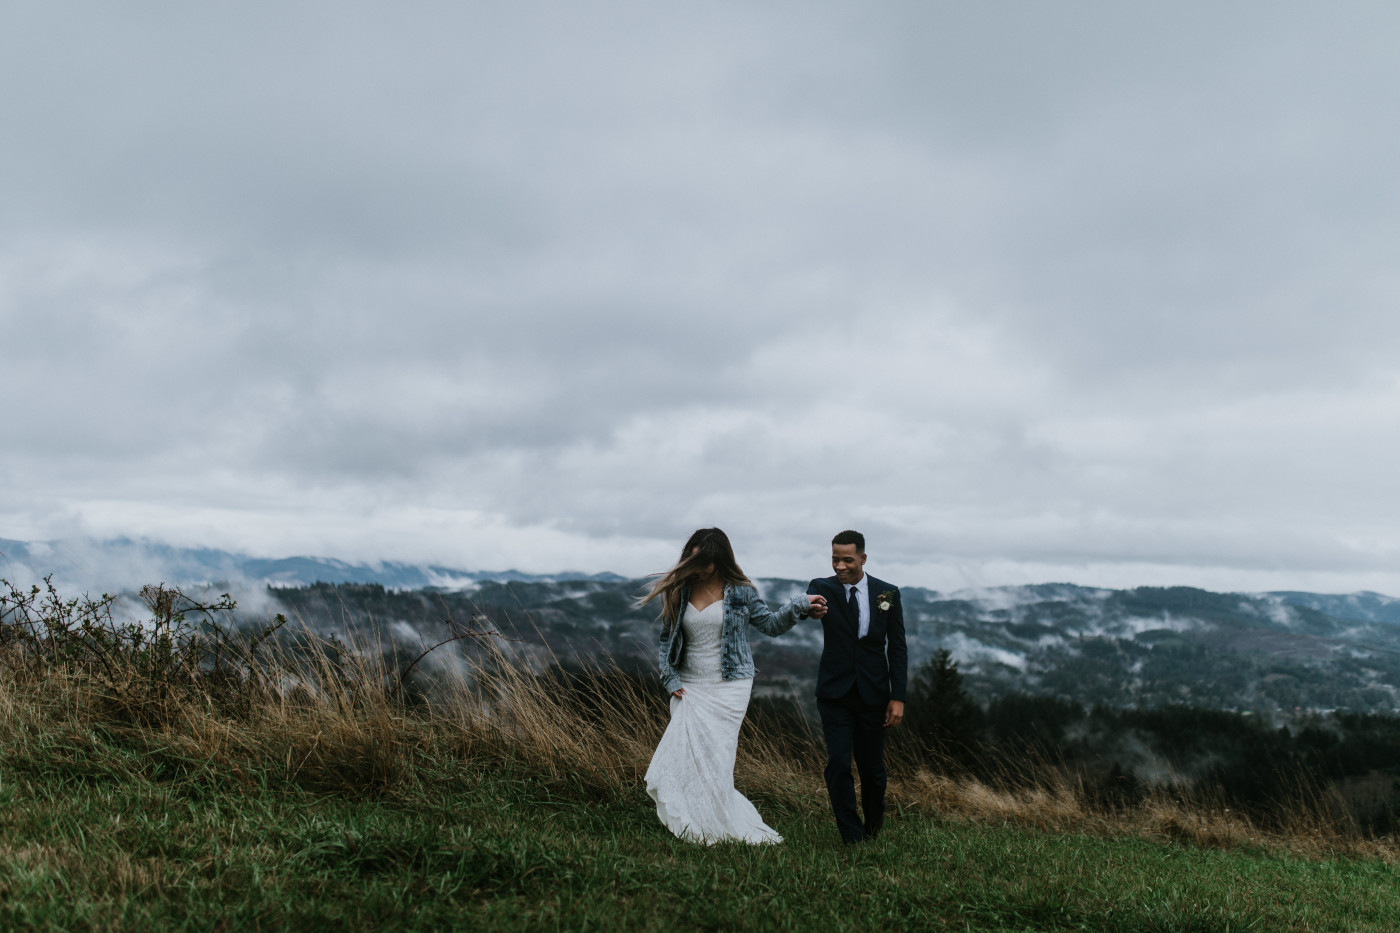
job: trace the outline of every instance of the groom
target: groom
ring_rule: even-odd
[[[907,654],[899,589],[865,573],[865,540],[861,532],[842,531],[832,539],[832,564],[835,576],[811,580],[806,593],[825,597],[829,610],[823,619],[824,639],[816,691],[828,758],[824,776],[841,837],[848,844],[877,836],[883,824],[886,778],[883,751],[885,729],[899,725],[903,717],[907,677]],[[861,778],[863,823],[858,812],[851,767],[853,757]]]

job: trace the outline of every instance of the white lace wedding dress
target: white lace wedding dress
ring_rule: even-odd
[[[733,777],[739,732],[751,696],[752,678],[723,681],[720,670],[723,599],[699,611],[687,604],[681,621],[685,642],[685,657],[678,672],[686,695],[670,700],[671,719],[654,753],[645,778],[647,791],[655,802],[659,818],[677,837],[707,844],[733,839],[750,843],[780,843],[783,838],[764,822],[751,802],[734,788]]]

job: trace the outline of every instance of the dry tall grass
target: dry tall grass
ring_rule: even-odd
[[[306,631],[264,641],[256,654],[232,641],[196,644],[199,651],[161,669],[160,690],[153,690],[152,666],[135,650],[110,649],[103,665],[43,642],[12,631],[0,643],[0,745],[8,768],[54,774],[86,768],[137,770],[157,766],[222,782],[294,786],[349,796],[415,796],[444,781],[468,779],[474,768],[510,768],[579,795],[626,796],[644,807],[641,780],[668,717],[664,694],[605,664],[573,674],[538,669],[488,634],[472,639],[427,695],[411,703],[400,689],[401,674],[378,653],[319,638]],[[999,787],[951,774],[909,754],[894,754],[890,763],[892,807],[922,810],[956,820],[1015,824],[1063,832],[1128,834],[1214,847],[1258,846],[1314,855],[1347,855],[1396,860],[1400,855],[1395,839],[1367,840],[1326,797],[1299,795],[1291,826],[1267,831],[1227,808],[1160,794],[1128,808],[1093,803],[1071,776],[1045,768]],[[818,813],[826,809],[819,738],[771,728],[760,716],[745,724],[735,782],[750,795]],[[113,737],[138,753],[115,762],[93,760],[89,754],[100,736]],[[234,655],[236,665],[210,665],[210,650]],[[189,645],[166,645],[178,660]],[[13,611],[0,625],[13,625]]]

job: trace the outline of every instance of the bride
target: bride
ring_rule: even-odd
[[[790,629],[800,617],[822,618],[827,608],[823,596],[797,596],[776,613],[771,612],[736,562],[728,537],[718,527],[697,530],[684,545],[679,562],[654,585],[641,604],[660,599],[662,608],[659,660],[661,678],[670,695],[671,718],[651,761],[644,781],[662,822],[678,837],[707,844],[723,840],[738,840],[751,843],[782,842],[782,837],[764,822],[750,801],[733,787],[733,774],[739,732],[750,698],[755,670],[746,630],[750,624],[772,637]]]

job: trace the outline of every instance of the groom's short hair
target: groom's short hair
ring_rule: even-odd
[[[845,530],[836,534],[832,540],[832,545],[855,545],[857,553],[861,554],[865,554],[865,538],[860,532],[852,530]]]

